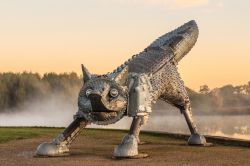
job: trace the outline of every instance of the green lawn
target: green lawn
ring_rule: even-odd
[[[37,137],[42,136],[49,136],[52,138],[56,136],[58,134],[63,131],[63,128],[56,128],[36,127],[0,127],[0,143],[4,143],[12,140],[25,139]],[[128,132],[124,130],[116,130],[90,129],[84,129],[81,133],[81,135],[83,135],[92,139],[98,139],[102,138],[100,136],[113,138],[113,141],[119,141],[123,138],[122,137]],[[164,137],[163,134],[151,133],[142,133],[141,135],[141,139],[145,140],[161,142],[163,137]]]
[[[13,140],[23,139],[32,138],[44,135],[51,135],[51,136],[55,135],[61,131],[62,131],[62,128],[47,128],[25,127],[0,127],[0,143],[4,143]]]

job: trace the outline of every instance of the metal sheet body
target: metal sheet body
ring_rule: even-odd
[[[150,95],[152,99],[153,104],[156,100],[161,99],[175,106],[181,107],[185,105],[186,100],[189,100],[183,81],[181,79],[176,66],[179,61],[190,51],[195,44],[197,40],[199,32],[197,25],[195,21],[191,21],[168,33],[162,36],[150,45],[142,52],[134,56],[116,69],[112,73],[108,73],[107,76],[112,78],[112,76],[117,74],[124,68],[128,65],[129,73],[144,73],[150,75],[150,80],[153,90]]]

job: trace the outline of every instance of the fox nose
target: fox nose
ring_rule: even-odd
[[[99,93],[93,92],[89,94],[88,97],[90,100],[92,107],[93,110],[97,112],[100,111],[106,111],[107,109],[103,103],[101,99],[102,99],[102,97]]]
[[[91,92],[88,96],[88,98],[92,101],[100,101],[102,97],[101,96],[99,93]]]

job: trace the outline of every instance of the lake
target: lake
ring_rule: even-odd
[[[224,136],[234,138],[238,138],[243,139],[250,140],[250,115],[211,115],[209,116],[195,116],[193,117],[195,121],[199,130],[202,134],[218,136]],[[154,131],[168,132],[173,133],[177,133],[190,134],[185,120],[183,116],[179,115],[164,115],[162,116],[151,116],[147,124],[142,128],[143,130]],[[126,129],[130,127],[131,118],[125,118],[115,124],[103,127],[106,128],[117,128]],[[99,127],[94,125],[93,127]]]
[[[208,116],[193,116],[199,130],[202,134],[220,136],[225,136],[234,138],[238,138],[250,140],[250,115],[212,115]],[[60,108],[60,112],[40,110],[31,112],[29,111],[23,111],[16,113],[0,114],[0,126],[36,126],[59,127],[65,127],[72,121],[73,111],[65,111],[71,108],[65,108],[61,109]],[[181,133],[188,134],[189,131],[184,118],[181,114],[170,115],[166,113],[167,114],[157,115],[152,114],[149,119],[148,123],[142,128],[143,130],[156,131],[176,133]],[[132,118],[125,117],[114,125],[103,126],[92,125],[88,127],[95,128],[105,128],[124,129],[128,129],[131,123]]]

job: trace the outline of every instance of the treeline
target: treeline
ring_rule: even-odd
[[[12,108],[16,108],[23,105],[24,103],[28,103],[36,100],[41,100],[45,99],[54,94],[55,97],[62,97],[67,100],[72,101],[72,104],[76,103],[77,96],[80,89],[82,85],[82,78],[75,73],[74,72],[70,73],[57,74],[55,73],[47,73],[42,76],[36,73],[25,72],[21,73],[0,73],[0,112],[12,110]],[[239,113],[250,113],[250,83],[245,85],[237,86],[227,85],[220,88],[210,90],[207,85],[201,86],[200,92],[196,92],[188,88],[187,88],[191,101],[192,106],[195,113],[199,114],[224,113],[232,114]],[[155,107],[162,109],[164,104],[161,103],[160,105]]]
[[[192,103],[193,106],[196,112],[204,114],[209,114],[213,113],[220,114],[250,114],[250,82],[246,83],[248,84],[236,86],[230,85],[226,85],[220,88],[217,88],[210,90],[207,85],[205,85],[201,86],[199,93],[195,92],[192,92],[190,96]]]
[[[52,94],[58,94],[62,97],[66,98],[70,100],[76,96],[82,84],[81,78],[75,73],[65,73],[61,74],[51,73],[47,73],[42,76],[36,73],[25,72],[21,73],[14,73],[8,72],[10,73],[0,73],[0,112],[14,108],[15,108],[27,102],[39,99],[43,99],[47,97]]]

